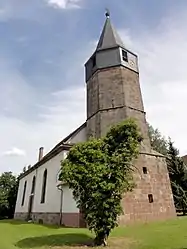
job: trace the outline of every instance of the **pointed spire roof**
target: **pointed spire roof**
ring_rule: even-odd
[[[96,51],[104,49],[118,46],[123,47],[125,47],[120,37],[115,29],[111,23],[110,18],[110,14],[108,10],[105,15],[106,15],[106,19],[103,30],[100,37],[96,50]]]

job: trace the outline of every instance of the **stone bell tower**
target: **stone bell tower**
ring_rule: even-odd
[[[106,15],[106,21],[99,41],[96,50],[86,64],[87,99],[87,132],[88,136],[100,137],[105,134],[110,126],[119,122],[128,117],[132,117],[136,118],[144,137],[143,148],[150,152],[150,142],[148,136],[148,132],[140,87],[139,80],[139,72],[137,55],[127,49],[119,36],[113,27],[110,20],[108,12]]]
[[[135,118],[138,124],[144,139],[141,146],[141,151],[139,157],[135,162],[136,170],[134,174],[134,178],[136,182],[136,188],[132,193],[128,193],[124,198],[122,202],[125,214],[120,217],[119,221],[121,224],[125,223],[158,219],[163,219],[176,216],[175,211],[169,178],[165,158],[156,152],[152,151],[148,134],[148,131],[140,86],[139,77],[138,58],[136,54],[127,49],[111,23],[109,13],[106,13],[106,20],[96,50],[85,65],[86,71],[87,97],[87,137],[92,136],[98,138],[106,134],[111,125],[116,124],[125,119],[131,117]]]

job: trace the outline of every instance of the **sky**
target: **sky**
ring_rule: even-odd
[[[118,31],[125,45],[139,56],[140,80],[147,120],[154,128],[158,128],[165,137],[170,136],[179,150],[181,155],[187,154],[186,134],[187,120],[186,110],[187,102],[187,34],[186,30],[187,22],[187,0],[181,0],[140,0],[55,0],[0,0],[0,131],[0,172],[11,171],[17,174],[26,166],[34,164],[38,158],[38,149],[43,145],[45,154],[61,140],[85,121],[86,117],[86,100],[84,64],[93,53],[105,20],[105,7],[109,8],[111,13],[111,21]]]

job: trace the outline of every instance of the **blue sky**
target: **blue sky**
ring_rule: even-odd
[[[186,68],[187,62],[187,35],[186,31],[187,19],[187,2],[183,0],[159,0],[155,1],[143,0],[68,0],[0,0],[0,122],[1,126],[0,133],[1,140],[0,147],[0,171],[11,170],[17,173],[25,166],[34,163],[37,159],[38,148],[43,145],[46,152],[65,136],[85,120],[85,93],[84,64],[94,50],[105,20],[104,12],[106,7],[110,8],[112,22],[120,34],[126,46],[139,55],[141,87],[148,120],[154,127],[158,127],[164,135],[171,136],[182,154],[187,153],[186,136],[187,119],[185,113],[187,89],[187,72]]]

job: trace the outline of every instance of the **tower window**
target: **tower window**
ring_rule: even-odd
[[[143,167],[143,173],[146,174],[148,173],[147,168],[148,167]]]
[[[153,195],[151,194],[148,195],[149,203],[153,203]]]
[[[96,65],[96,57],[95,55],[92,59],[92,66],[95,67]]]
[[[27,181],[25,181],[24,186],[23,192],[22,201],[21,205],[24,206],[25,197],[27,184]]]
[[[41,197],[41,203],[45,203],[46,190],[47,178],[47,169],[44,171],[43,178],[42,192]]]
[[[127,51],[123,50],[122,50],[122,57],[123,61],[124,61],[128,62],[128,56]]]
[[[31,194],[34,194],[35,190],[36,177],[34,175],[32,182]]]

